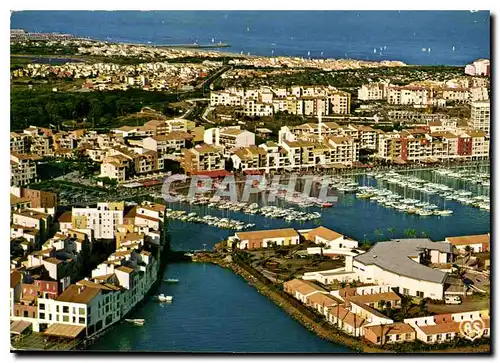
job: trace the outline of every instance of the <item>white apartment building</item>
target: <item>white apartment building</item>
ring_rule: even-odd
[[[490,73],[490,60],[486,59],[479,59],[475,61],[474,60],[473,64],[475,71],[475,75],[484,76],[489,75]]]
[[[331,148],[330,152],[330,156],[327,160],[328,163],[337,163],[352,166],[353,162],[359,160],[359,152],[358,145],[353,138],[347,137],[335,136],[328,138],[328,144]]]
[[[108,161],[104,160],[100,167],[100,173],[99,177],[107,177],[115,180],[119,183],[124,183],[126,180],[126,166],[123,164],[116,161]]]
[[[238,126],[236,127],[214,128],[205,130],[204,135],[204,142],[209,145],[222,146],[223,148],[228,150],[234,148],[246,147],[250,146],[255,145],[255,134],[247,130],[243,130]]]
[[[94,232],[94,238],[111,239],[115,238],[115,230],[117,226],[123,224],[123,218],[124,202],[111,202],[107,203],[103,202],[96,205],[98,206],[91,208],[72,208],[72,229],[82,229],[91,228]]]
[[[389,86],[387,94],[389,104],[404,105],[426,105],[428,101],[428,89],[424,87],[412,86]]]
[[[470,99],[472,102],[479,101],[488,101],[489,99],[489,95],[488,88],[484,87],[474,87],[470,88]]]
[[[234,91],[228,91],[224,90],[222,91],[212,91],[210,95],[210,106],[216,106],[220,105],[229,106],[241,106],[244,94],[243,91],[236,93]]]
[[[250,116],[259,116],[257,117],[272,116],[274,113],[274,106],[272,102],[265,102],[258,99],[251,98],[243,100],[243,108],[245,115]]]
[[[387,98],[387,91],[388,83],[371,83],[369,84],[362,85],[360,89],[358,89],[358,99],[363,101],[374,100],[383,100]]]
[[[222,148],[209,145],[202,145],[185,151],[184,156],[184,160],[182,161],[183,167],[188,173],[193,173],[201,171],[208,171],[219,170],[224,169],[224,160],[222,150]]]
[[[23,154],[11,153],[10,160],[11,186],[22,186],[37,181],[37,174],[36,163],[33,161],[39,158],[33,155]]]
[[[472,127],[475,129],[485,131],[488,135],[490,131],[490,102],[471,102],[471,119]]]
[[[330,110],[329,114],[350,114],[350,94],[346,92],[341,91],[337,91],[327,96],[330,102]]]
[[[10,135],[10,148],[11,152],[19,154],[29,153],[29,136],[25,134],[20,134],[15,132],[11,132]]]

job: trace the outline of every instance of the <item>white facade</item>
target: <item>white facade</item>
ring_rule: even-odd
[[[123,206],[120,206],[115,203],[98,203],[97,208],[72,208],[72,217],[74,222],[76,219],[82,221],[82,225],[74,225],[73,228],[91,228],[94,232],[94,238],[112,239],[115,235],[115,230],[116,226],[123,224]]]
[[[473,128],[475,129],[484,131],[489,134],[490,130],[490,102],[472,102],[471,105],[471,120]]]
[[[375,265],[370,265],[366,266],[356,261],[353,261],[353,268],[360,280],[365,283],[386,284],[399,289],[400,293],[407,295],[421,297],[428,297],[432,299],[442,299],[444,292],[444,284],[420,280],[395,274],[389,271],[386,271]]]

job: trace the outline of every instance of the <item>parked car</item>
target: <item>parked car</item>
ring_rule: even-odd
[[[446,296],[445,299],[445,303],[448,304],[461,304],[462,302],[461,298],[458,296]]]

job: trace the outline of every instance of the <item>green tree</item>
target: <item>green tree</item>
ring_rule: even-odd
[[[408,238],[412,238],[416,237],[417,233],[418,232],[414,229],[405,229],[404,231],[404,235]]]
[[[423,314],[427,313],[427,299],[422,298],[419,303],[419,311],[422,315]]]

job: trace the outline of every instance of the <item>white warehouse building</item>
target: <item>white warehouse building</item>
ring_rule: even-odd
[[[429,239],[423,238],[403,239],[377,243],[365,253],[354,257],[352,261],[352,272],[355,272],[357,279],[365,283],[387,284],[403,294],[422,298],[443,299],[446,281],[448,274],[442,271],[430,267],[422,263],[447,263],[451,262],[453,249],[451,244],[442,242],[433,242]],[[346,263],[346,272],[350,270]]]

